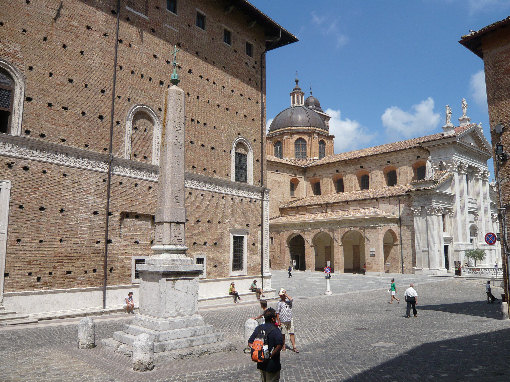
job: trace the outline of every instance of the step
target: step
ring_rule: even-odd
[[[5,326],[18,325],[28,324],[37,323],[38,321],[27,316],[23,317],[13,317],[12,319],[8,320],[1,321],[0,324],[1,325]]]
[[[219,333],[213,333],[202,336],[192,337],[166,341],[157,343],[154,344],[154,351],[155,353],[167,351],[171,351],[180,349],[185,348],[190,348],[203,345],[212,344],[217,342],[221,340],[223,336]]]
[[[125,332],[134,336],[144,333],[150,334],[152,338],[154,338],[155,342],[160,342],[169,340],[176,339],[199,336],[205,335],[214,331],[211,325],[194,326],[180,329],[169,330],[156,332],[158,331],[149,330],[143,327],[136,325],[129,325],[125,331]]]
[[[1,314],[0,317],[0,322],[8,322],[12,320],[22,319],[26,319],[30,316],[29,315],[23,314],[18,314],[14,312],[8,312],[10,313]],[[37,322],[37,320],[34,321]]]

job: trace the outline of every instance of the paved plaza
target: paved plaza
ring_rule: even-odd
[[[324,296],[325,282],[322,274],[297,272],[292,279],[287,279],[286,272],[275,272],[273,282],[275,288],[283,287],[295,298],[294,311],[297,345],[300,350],[299,354],[288,351],[282,355],[282,381],[506,381],[510,380],[510,320],[500,320],[500,304],[486,304],[484,279],[443,278],[408,275],[394,275],[400,298],[409,282],[414,281],[419,295],[418,318],[404,318],[405,302],[389,305],[388,287],[391,276],[334,275],[331,282],[332,296]],[[89,350],[77,350],[77,319],[31,325],[0,328],[0,381],[113,381],[117,382],[146,381],[257,381],[258,377],[255,364],[241,350],[173,361],[158,360],[154,371],[143,373],[131,372],[130,359],[102,346]],[[245,319],[259,313],[257,304],[233,305],[232,306],[201,309],[204,319],[242,347]],[[101,338],[108,338],[130,320],[127,316],[118,314],[96,319],[98,344]],[[502,289],[494,287],[494,295],[499,296]],[[277,305],[271,300],[270,306]]]

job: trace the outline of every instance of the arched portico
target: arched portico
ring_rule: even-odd
[[[351,230],[344,234],[342,238],[342,243],[344,255],[344,273],[350,273],[348,272],[356,273],[360,272],[366,262],[365,257],[365,240],[363,235],[359,231]]]
[[[324,232],[320,232],[314,236],[312,243],[315,250],[315,270],[322,271],[326,266],[328,261],[330,262],[330,266],[334,272],[333,244],[333,239],[328,233]]]
[[[305,240],[300,234],[289,237],[288,242],[288,246],[291,264],[292,264],[294,269],[299,270],[306,270],[305,253]]]

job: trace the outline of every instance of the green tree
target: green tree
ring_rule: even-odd
[[[477,262],[477,261],[481,261],[485,259],[486,255],[484,250],[480,249],[471,249],[473,250],[469,250],[465,251],[465,256],[470,259],[473,259],[475,263],[475,267]]]

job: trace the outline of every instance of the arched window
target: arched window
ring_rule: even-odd
[[[274,156],[281,159],[283,158],[283,151],[282,142],[280,141],[278,141],[274,143]]]
[[[253,150],[251,146],[247,140],[241,137],[239,137],[234,141],[231,153],[231,181],[253,184]]]
[[[300,138],[295,141],[295,158],[298,159],[306,159],[307,157],[307,146],[306,141],[302,138]]]
[[[325,157],[326,155],[326,144],[324,140],[320,140],[322,141],[319,141],[319,159],[321,159]]]
[[[0,58],[0,133],[15,135],[21,135],[21,130],[24,95],[24,81],[20,72],[6,61]]]
[[[294,197],[299,183],[299,180],[296,178],[292,178],[290,181],[290,196],[293,197]]]
[[[343,193],[344,191],[344,183],[343,178],[339,178],[335,180],[335,189],[337,193]]]
[[[363,174],[359,177],[360,189],[363,190],[368,190],[370,185],[369,175],[367,174]]]
[[[397,183],[397,174],[396,170],[392,169],[393,170],[389,170],[386,174],[386,178],[387,186],[391,187],[396,185]]]
[[[161,123],[155,112],[149,107],[145,105],[135,105],[130,109],[126,120],[125,147],[124,158],[130,159],[152,164],[159,165],[161,133]]]

